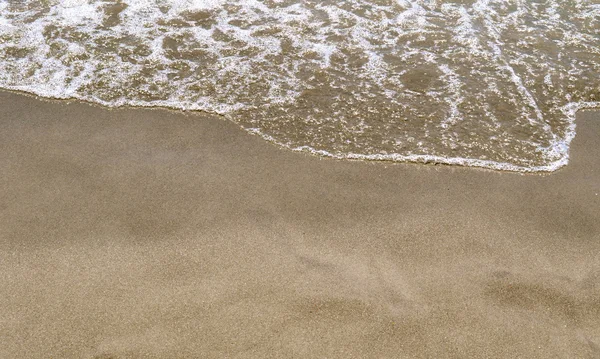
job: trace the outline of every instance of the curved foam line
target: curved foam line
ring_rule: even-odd
[[[600,102],[571,102],[560,108],[569,121],[568,131],[564,140],[554,144],[546,151],[556,152],[559,159],[554,161],[547,165],[528,167],[515,165],[507,162],[498,162],[486,160],[457,157],[446,157],[431,155],[415,155],[385,154],[333,153],[322,150],[317,150],[309,146],[292,147],[275,139],[271,136],[263,133],[257,128],[242,128],[248,133],[259,136],[269,142],[296,152],[303,152],[330,158],[376,161],[382,161],[433,164],[457,165],[469,167],[476,167],[496,170],[529,173],[542,172],[553,172],[567,165],[569,161],[569,152],[570,144],[576,133],[575,117],[578,110],[600,108]],[[128,106],[150,108],[165,108],[182,111],[197,111],[208,112],[201,109],[193,109],[187,108],[180,104],[167,101],[155,101],[151,103],[140,101],[127,101],[127,103],[112,104],[101,100],[76,95],[59,97],[44,94],[39,91],[32,90],[26,86],[9,86],[0,87],[8,90],[19,91],[51,99],[64,100],[74,99],[88,102],[111,108],[118,108]],[[228,118],[228,113],[218,113],[236,124],[236,122]]]
[[[399,162],[414,163],[456,165],[468,167],[476,167],[496,170],[526,173],[547,172],[553,172],[567,165],[569,161],[569,155],[570,145],[576,134],[575,129],[575,118],[577,111],[584,109],[591,109],[600,108],[600,102],[570,102],[561,109],[568,119],[570,124],[564,140],[552,145],[548,151],[556,152],[559,158],[544,166],[536,166],[528,167],[515,165],[507,162],[499,162],[487,160],[475,159],[459,157],[446,157],[431,155],[415,155],[385,154],[333,153],[322,150],[317,150],[309,146],[291,147],[262,132],[256,128],[244,129],[249,133],[260,136],[267,141],[296,152],[303,152],[315,155],[343,160],[344,159]]]

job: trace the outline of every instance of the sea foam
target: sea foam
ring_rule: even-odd
[[[0,1],[0,87],[55,98],[75,98],[110,106],[156,106],[218,113],[270,141],[289,148],[337,158],[444,163],[525,172],[554,170],[568,163],[568,149],[575,132],[575,110],[599,106],[600,94],[600,8],[591,0],[544,0],[533,2],[514,0],[433,1],[429,0],[376,0],[320,1],[260,0],[232,1],[210,0],[128,0],[116,2],[99,0]]]

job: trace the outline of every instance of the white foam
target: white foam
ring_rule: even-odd
[[[559,167],[568,161],[568,147],[574,133],[574,109],[591,106],[596,102],[573,102],[579,95],[568,92],[576,79],[599,70],[600,49],[596,33],[600,7],[591,0],[541,0],[545,6],[516,1],[484,0],[461,4],[422,0],[318,2],[308,1],[287,5],[285,1],[225,0],[125,0],[119,23],[106,28],[105,0],[49,0],[46,11],[32,0],[16,3],[0,2],[0,64],[0,87],[56,98],[76,98],[111,106],[163,106],[185,110],[199,110],[219,113],[243,123],[234,113],[284,107],[291,115],[271,119],[290,131],[270,134],[259,126],[254,132],[290,148],[340,158],[448,163],[520,171],[540,171]],[[352,95],[331,99],[339,109],[316,108],[303,121],[313,126],[339,128],[348,135],[344,142],[375,140],[366,136],[386,119],[372,116],[390,112],[367,103],[377,98],[407,114],[412,127],[420,124],[411,118],[423,119],[423,128],[407,127],[413,142],[384,137],[384,141],[397,144],[399,153],[377,153],[378,143],[356,143],[358,148],[370,148],[362,154],[340,149],[322,150],[310,145],[320,137],[318,127],[298,137],[294,133],[296,126],[284,126],[293,115],[295,102],[308,90],[318,90],[313,83],[318,73],[332,88]],[[478,145],[484,151],[489,147],[519,147],[524,157],[511,157],[511,163],[440,154],[426,146],[435,130],[452,152]],[[402,79],[421,67],[438,69],[442,86],[435,89],[412,88]],[[577,52],[553,54],[538,50],[539,61],[517,46],[536,46],[537,37],[543,41],[545,34],[563,36],[552,40],[561,48],[577,48]],[[490,144],[486,147],[471,141],[467,130],[457,134],[454,127],[469,125],[473,133],[489,133]],[[509,115],[495,108],[487,97],[510,103]],[[210,17],[200,27],[187,17],[196,11]],[[531,132],[531,138],[522,139],[510,134],[512,125]],[[504,38],[509,31],[525,33],[515,46]],[[200,58],[172,56],[172,44]],[[563,6],[572,6],[569,20],[560,17]],[[484,84],[485,90],[477,93],[469,84],[475,81]],[[587,52],[567,65],[560,59]],[[544,101],[534,87],[546,85]],[[417,112],[409,112],[428,100],[430,105]],[[486,118],[472,118],[471,112],[482,111]],[[306,136],[304,145],[290,139]],[[121,43],[117,48],[102,48],[110,43]],[[542,154],[531,166],[529,157]],[[589,79],[591,86],[598,85],[598,79]]]
[[[85,22],[91,22],[97,24],[101,21],[102,17],[97,10],[97,7],[85,0],[65,0],[54,6],[55,15],[62,25],[67,26],[71,26],[78,25]]]
[[[457,165],[471,167],[477,167],[496,170],[528,173],[539,172],[553,172],[568,164],[568,146],[572,138],[567,143],[563,143],[561,147],[560,156],[555,160],[545,165],[539,166],[521,166],[506,162],[500,162],[478,159],[458,157],[447,157],[424,154],[419,154],[403,155],[394,153],[392,154],[372,154],[350,153],[333,153],[328,151],[315,149],[309,146],[290,147],[288,144],[280,142],[273,137],[262,133],[259,129],[253,128],[246,131],[252,134],[257,135],[268,141],[296,152],[305,152],[320,156],[343,160],[344,159],[376,161],[404,162],[430,164]]]

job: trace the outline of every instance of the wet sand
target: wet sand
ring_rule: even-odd
[[[570,165],[551,175],[525,175],[457,167],[336,161],[283,150],[215,116],[184,114],[164,110],[126,109],[111,110],[78,102],[44,101],[28,96],[0,91],[0,344],[0,358],[471,358],[600,358],[600,112],[580,112],[577,135],[572,146]]]

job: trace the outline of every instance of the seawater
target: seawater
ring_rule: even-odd
[[[596,0],[230,0],[0,0],[0,87],[55,98],[76,98],[110,106],[164,106],[177,109],[206,111],[223,115],[248,131],[287,148],[339,158],[445,163],[518,171],[552,171],[568,163],[569,144],[575,133],[574,113],[581,108],[600,107],[600,3]]]

